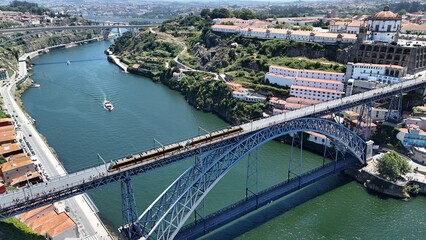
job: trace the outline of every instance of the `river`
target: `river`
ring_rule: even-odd
[[[112,42],[104,41],[72,48],[53,51],[33,59],[33,78],[42,87],[29,89],[22,97],[26,110],[37,122],[37,128],[55,150],[68,171],[72,172],[98,164],[97,152],[105,159],[112,159],[154,147],[154,139],[164,144],[195,135],[201,131],[199,126],[210,131],[227,125],[224,121],[209,113],[198,111],[189,105],[181,94],[146,78],[124,73],[116,66],[108,62],[103,52]],[[208,239],[293,239],[298,238],[315,239],[319,238],[370,239],[398,239],[402,238],[417,239],[423,238],[426,233],[426,199],[421,196],[407,202],[384,198],[367,192],[362,186],[344,176],[336,176],[325,179],[307,190],[303,191],[275,203],[204,237]],[[132,179],[139,214],[143,212],[150,203],[192,163],[192,158],[182,162],[158,169]],[[290,149],[288,145],[271,142],[258,149],[259,175],[259,189],[263,189],[286,179]],[[208,214],[243,198],[245,191],[247,161],[242,159],[219,183],[211,192],[205,201],[205,213]],[[121,208],[120,185],[117,183],[88,193],[99,208],[101,218],[111,229],[116,230],[121,223]],[[322,157],[304,151],[304,169],[308,170],[322,164]],[[105,98],[115,104],[112,112],[105,111],[101,105]],[[288,209],[293,204],[299,201],[307,201],[301,205]],[[307,200],[313,191],[318,193],[314,199]],[[65,64],[69,60],[71,64]]]

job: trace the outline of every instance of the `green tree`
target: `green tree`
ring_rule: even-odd
[[[402,9],[397,13],[401,16],[402,16],[406,14],[408,12],[404,9]]]
[[[398,178],[407,173],[410,172],[411,168],[407,161],[398,154],[393,150],[383,155],[378,161],[378,170],[379,174],[388,179],[392,181],[394,181]]]
[[[201,17],[206,19],[206,18],[210,17],[211,13],[210,9],[206,8],[207,9],[202,9],[201,13],[200,14]]]

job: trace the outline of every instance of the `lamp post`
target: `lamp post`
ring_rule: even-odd
[[[33,195],[30,183],[29,184],[28,175],[29,171],[27,171],[25,175],[27,183],[27,185],[29,188],[31,196],[32,199],[33,197]]]

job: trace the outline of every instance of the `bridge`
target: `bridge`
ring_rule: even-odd
[[[25,189],[21,189],[3,194],[0,200],[0,218],[6,218],[18,214],[98,188],[117,181],[121,181],[123,212],[123,226],[120,231],[127,239],[146,238],[169,239],[174,238],[195,209],[214,186],[228,171],[245,156],[263,144],[285,134],[309,131],[320,133],[325,135],[351,154],[361,165],[366,163],[367,146],[364,139],[354,132],[336,122],[320,118],[322,116],[338,113],[343,110],[377,101],[399,97],[404,93],[425,87],[426,83],[426,77],[422,78],[410,80],[382,88],[322,103],[297,110],[209,133],[143,152],[137,153],[88,169],[63,176],[54,178],[46,183],[38,184]],[[164,191],[157,199],[140,217],[137,213],[131,183],[131,177],[194,156],[196,162]],[[328,170],[321,170],[304,175],[296,170],[296,175],[299,179],[298,187],[302,187],[330,173]],[[282,188],[294,191],[293,181]]]
[[[91,25],[69,26],[56,26],[36,27],[14,28],[12,28],[0,29],[0,34],[9,33],[30,32],[41,32],[52,31],[73,30],[77,30],[98,29],[104,29],[121,28],[134,29],[138,28],[155,27],[159,25],[157,24],[139,24],[137,25]]]

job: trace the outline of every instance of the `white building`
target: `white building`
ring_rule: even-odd
[[[372,107],[371,110],[371,120],[374,122],[381,121],[385,121],[388,114],[389,109],[380,108],[376,108]],[[351,111],[346,111],[348,112],[354,112],[358,114],[358,117],[362,110],[362,106],[358,106],[351,109]],[[398,111],[396,110],[391,110],[394,111]],[[365,118],[365,117],[366,116],[362,117]],[[353,120],[352,118],[351,120]]]
[[[397,42],[398,38],[398,32],[401,27],[401,23],[402,17],[397,14],[390,11],[388,6],[386,6],[383,11],[377,13],[368,19],[368,29],[371,33],[369,39],[375,42],[382,42],[386,43]]]
[[[249,89],[242,87],[242,85],[241,84],[231,83],[226,83],[228,87],[232,90],[232,95],[233,97],[244,101],[251,102],[264,102],[266,101],[266,97],[259,94],[256,94],[249,91]]]
[[[421,130],[426,131],[426,117],[411,117],[409,118],[404,120],[405,124],[408,125],[414,125],[418,126]]]
[[[321,43],[326,44],[331,44],[344,43],[351,44],[355,43],[357,39],[356,34],[347,34],[323,32],[299,31],[295,31],[287,29],[278,29],[270,28],[254,27],[252,26],[248,27],[244,27],[233,25],[212,25],[212,31],[219,32],[234,33],[249,37],[255,37],[267,39],[282,39],[298,41],[311,42]]]
[[[313,70],[297,69],[271,65],[269,68],[269,72],[267,73],[272,73],[277,75],[281,75],[287,77],[313,78],[316,79],[332,80],[342,82],[345,80],[345,75],[344,73],[340,73],[324,71]]]
[[[313,100],[327,101],[337,99],[343,97],[344,93],[343,91],[330,89],[319,88],[294,85],[292,85],[290,91],[290,95],[300,98],[312,99]]]
[[[347,26],[350,23],[348,22],[333,21],[329,23],[328,29],[329,27],[329,32],[334,33],[342,33],[346,32]]]
[[[355,20],[351,22],[347,25],[346,29],[346,33],[353,34],[358,34],[360,31],[361,26],[365,25],[364,24],[364,21]]]
[[[346,76],[346,80],[350,79],[359,80],[367,80],[393,84],[401,81],[401,78],[405,77],[407,72],[407,68],[402,66],[394,65],[377,64],[365,63],[355,63],[349,62],[347,65]]]
[[[329,139],[324,135],[319,133],[308,131],[310,132],[305,132],[309,134],[308,141],[314,142],[314,143],[327,146],[327,147],[331,147],[331,143],[330,139]]]

